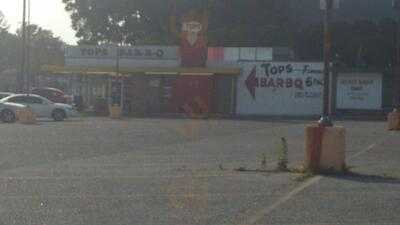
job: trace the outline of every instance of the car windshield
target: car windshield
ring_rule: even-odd
[[[267,225],[400,225],[400,0],[44,0],[0,0],[0,225]]]

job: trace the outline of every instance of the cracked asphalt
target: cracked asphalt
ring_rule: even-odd
[[[304,127],[313,121],[277,120],[213,120],[161,119],[157,118],[113,120],[105,118],[85,118],[58,123],[43,121],[36,125],[0,124],[0,224],[86,224],[131,224],[145,225],[150,224],[216,224],[316,224],[399,224],[400,192],[400,133],[385,131],[386,122],[340,121],[336,123],[347,128],[347,155],[352,174],[344,176],[318,176],[302,182],[298,181],[295,174],[270,172],[238,172],[234,169],[242,167],[251,171],[259,168],[264,154],[267,160],[267,168],[274,169],[276,165],[280,138],[285,137],[288,142],[290,167],[300,167],[304,156]]]

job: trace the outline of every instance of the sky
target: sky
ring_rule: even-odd
[[[75,44],[77,39],[75,38],[75,34],[71,26],[71,21],[68,13],[64,9],[64,5],[61,0],[31,0],[31,24],[37,24],[46,29],[52,30],[54,34],[59,37],[64,41],[69,44]],[[7,22],[10,26],[10,32],[15,32],[20,25],[21,27],[22,15],[22,10],[23,0],[0,0],[0,11],[2,11],[6,18]]]

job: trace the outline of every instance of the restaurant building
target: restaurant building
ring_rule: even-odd
[[[126,47],[104,46],[70,46],[66,48],[65,59],[66,63],[64,67],[46,66],[43,73],[38,79],[41,86],[52,85],[57,85],[70,94],[77,96],[82,96],[86,105],[94,105],[97,99],[102,98],[113,104],[123,105],[124,112],[131,115],[142,114],[187,113],[204,114],[235,114],[237,105],[237,83],[242,70],[239,62],[270,61],[274,58],[273,48],[207,48],[207,56],[204,65],[192,63],[188,66],[182,63],[182,58],[179,46],[134,46]],[[282,48],[277,51],[282,58]]]

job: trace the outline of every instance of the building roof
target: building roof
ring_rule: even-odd
[[[168,68],[125,68],[121,67],[119,70],[119,74],[126,75],[136,75],[140,74],[151,75],[211,75],[240,75],[240,68],[237,67],[233,68],[186,68],[182,67]],[[49,73],[57,75],[69,74],[90,75],[96,75],[117,76],[116,67],[105,67],[99,68],[82,67],[60,66],[43,66],[42,69],[43,72]]]

